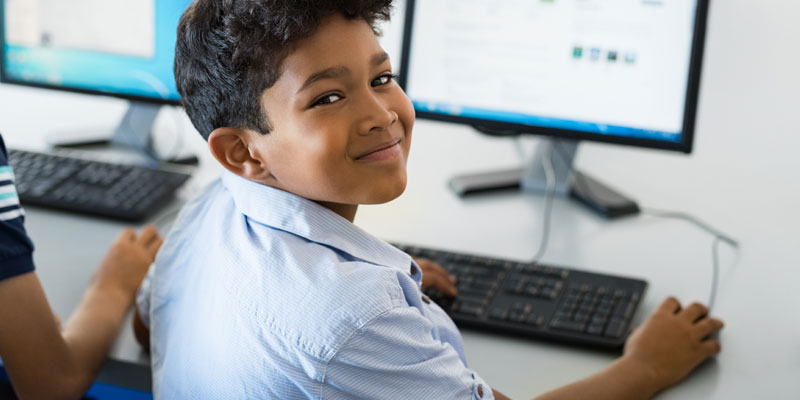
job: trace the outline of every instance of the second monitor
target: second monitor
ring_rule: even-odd
[[[596,0],[563,0],[513,1],[409,0],[407,4],[401,73],[400,80],[412,102],[419,117],[471,125],[486,133],[498,135],[537,134],[550,138],[524,168],[459,177],[450,184],[460,194],[506,186],[519,186],[531,190],[546,189],[541,157],[549,153],[555,172],[555,190],[560,193],[575,192],[589,202],[600,200],[595,206],[608,216],[635,211],[630,202],[588,176],[573,174],[572,166],[579,140],[587,140],[690,153],[692,149],[708,0],[661,1],[653,0],[604,1]]]
[[[162,105],[179,105],[180,97],[176,88],[173,72],[174,50],[179,18],[191,0],[137,1],[116,0],[103,2],[80,0],[67,2],[47,0],[0,0],[0,36],[2,40],[2,59],[0,63],[0,82],[66,91],[123,98],[130,101],[130,106],[111,136],[111,142],[135,148],[150,158],[161,158],[153,148],[151,130]],[[94,142],[108,138],[110,132],[80,132],[77,139],[81,141]],[[73,141],[68,132],[58,132],[53,139],[56,144]]]

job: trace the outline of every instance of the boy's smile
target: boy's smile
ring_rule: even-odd
[[[252,131],[248,136],[248,150],[261,161],[270,176],[257,179],[263,183],[318,202],[352,221],[358,204],[375,204],[389,201],[402,194],[406,185],[406,163],[409,152],[414,115],[413,106],[394,80],[388,56],[381,48],[370,26],[364,20],[349,20],[337,15],[328,18],[313,35],[294,44],[281,66],[281,75],[274,85],[262,94],[262,104],[273,130],[265,136]]]

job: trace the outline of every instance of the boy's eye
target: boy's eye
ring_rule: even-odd
[[[397,75],[391,74],[387,74],[380,76],[372,81],[371,84],[373,87],[378,86],[385,85],[389,83],[393,80],[397,78]]]
[[[341,96],[337,94],[328,94],[320,98],[312,104],[312,107],[323,105],[331,104],[341,100]]]

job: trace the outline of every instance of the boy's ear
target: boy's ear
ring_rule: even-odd
[[[250,132],[243,129],[227,127],[224,127],[213,130],[208,138],[208,142],[209,148],[212,154],[222,166],[235,174],[254,181],[266,181],[271,175],[265,159],[257,152],[250,149],[249,142],[252,137]]]

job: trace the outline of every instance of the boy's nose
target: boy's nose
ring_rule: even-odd
[[[384,101],[375,95],[370,95],[359,108],[362,114],[362,120],[359,133],[363,135],[368,135],[373,133],[387,130],[399,117],[397,113],[391,108],[388,102]]]

